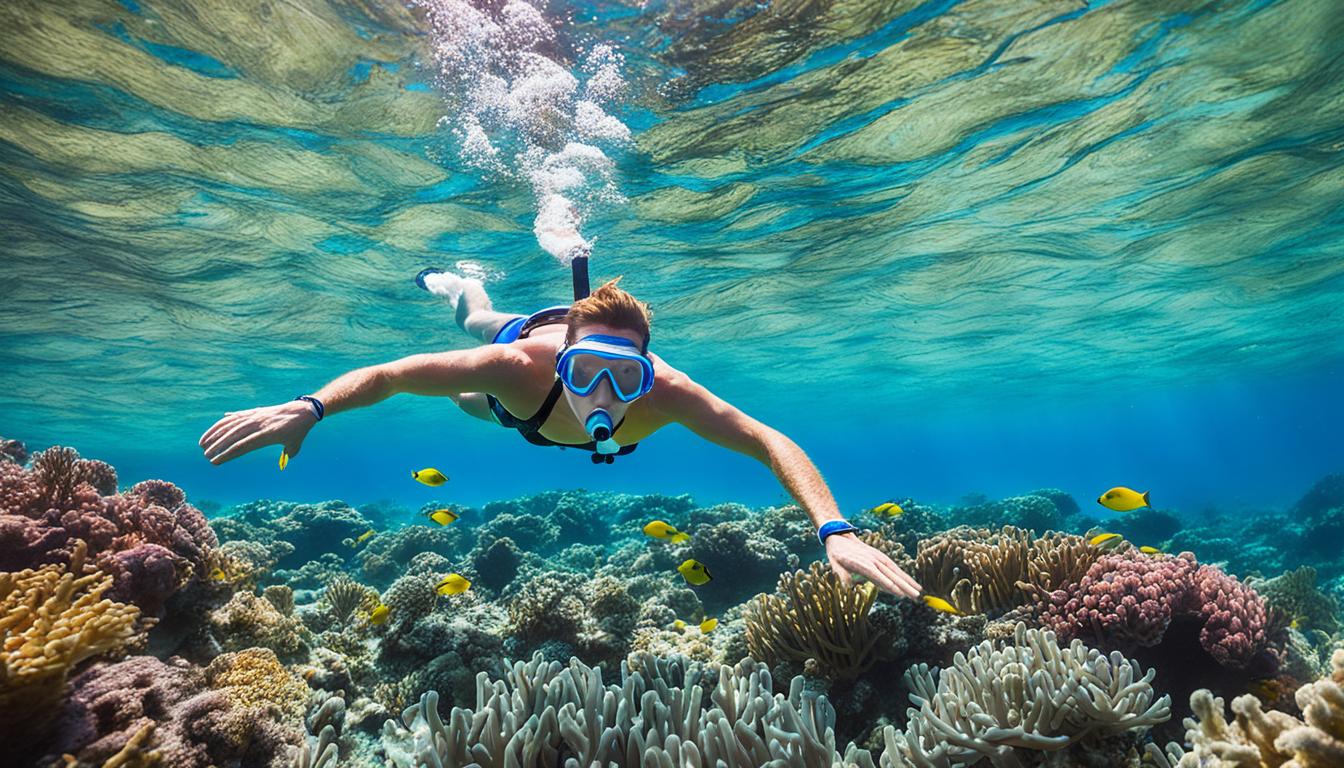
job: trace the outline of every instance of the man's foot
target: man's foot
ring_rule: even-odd
[[[436,268],[425,268],[415,278],[415,283],[421,288],[432,294],[442,297],[456,310],[461,296],[466,291],[474,289],[473,294],[478,292],[484,297],[483,287],[480,281],[474,278],[464,277]]]

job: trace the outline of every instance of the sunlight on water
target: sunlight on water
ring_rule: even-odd
[[[136,441],[187,440],[221,411],[284,398],[356,366],[467,342],[410,281],[424,265],[461,266],[489,279],[497,308],[524,312],[565,298],[568,278],[540,250],[532,232],[548,217],[573,221],[595,245],[594,278],[626,274],[626,285],[654,305],[659,352],[761,415],[784,418],[823,393],[841,411],[910,414],[1011,397],[1068,398],[1306,370],[1344,355],[1341,166],[1342,19],[1331,2],[1179,3],[822,2],[795,4],[651,2],[641,6],[471,6],[445,0],[410,8],[394,3],[19,3],[0,8],[0,204],[7,249],[0,315],[6,430],[108,442],[97,426],[111,421]],[[145,392],[177,408],[146,407]]]

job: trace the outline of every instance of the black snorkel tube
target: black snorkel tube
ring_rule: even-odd
[[[587,248],[581,248],[571,260],[570,264],[572,273],[574,300],[579,301],[590,295],[590,283],[588,269],[589,256]],[[590,413],[585,422],[585,430],[595,443],[601,443],[611,439],[615,425],[610,415],[605,409],[597,408]]]

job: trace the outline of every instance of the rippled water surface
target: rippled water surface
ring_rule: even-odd
[[[939,457],[976,450],[977,429],[1045,429],[1018,409],[1138,393],[1145,403],[1171,390],[1208,405],[1208,389],[1244,382],[1282,431],[1268,438],[1239,423],[1247,404],[1209,405],[1207,441],[1250,432],[1252,445],[1273,439],[1320,464],[1339,459],[1340,406],[1328,396],[1344,347],[1344,19],[1332,0],[1259,2],[671,2],[549,5],[550,58],[574,70],[599,43],[621,52],[628,89],[612,109],[632,138],[609,151],[622,201],[583,209],[597,277],[625,275],[625,286],[654,305],[656,349],[746,410],[804,434],[834,457],[885,450],[913,429]],[[287,399],[352,368],[426,350],[466,346],[444,309],[410,283],[421,267],[470,261],[484,271],[497,307],[525,311],[566,299],[567,274],[533,239],[537,188],[465,165],[451,123],[464,107],[435,75],[433,9],[382,2],[9,0],[0,7],[0,385],[0,432],[30,441],[71,443],[94,455],[136,450],[144,467],[193,460],[196,436],[224,411]],[[413,401],[396,402],[328,440],[332,457],[361,455],[373,430],[391,425],[427,441],[444,428],[483,442],[490,457],[522,452],[515,439]],[[1123,411],[1110,411],[1103,431],[1153,441],[1191,439],[1191,425],[1125,424]],[[850,443],[814,432],[825,417],[854,429]],[[1090,414],[1047,427],[1087,435]]]

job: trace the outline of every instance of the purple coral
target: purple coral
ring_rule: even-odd
[[[143,482],[118,495],[116,472],[106,463],[82,459],[70,448],[53,448],[38,454],[29,470],[10,462],[0,462],[0,570],[15,571],[47,564],[68,562],[78,539],[86,542],[88,555],[117,575],[118,598],[133,601],[148,610],[156,610],[189,572],[201,576],[207,571],[206,560],[217,541],[203,514],[185,501],[185,494],[173,484],[156,479]]]
[[[1268,619],[1264,600],[1256,592],[1212,565],[1199,565],[1191,553],[1170,556],[1150,557],[1133,551],[1101,557],[1080,581],[1053,592],[1040,610],[1040,621],[1064,639],[1085,636],[1116,644],[1149,647],[1161,644],[1173,619],[1189,617],[1200,621],[1200,645],[1222,666],[1242,668],[1268,646]]]

